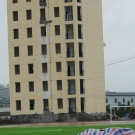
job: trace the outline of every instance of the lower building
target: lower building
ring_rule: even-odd
[[[9,116],[10,112],[10,102],[9,93],[9,89],[8,85],[4,86],[6,85],[0,85],[0,116],[7,115],[8,114]]]
[[[135,92],[106,92],[106,105],[115,106],[122,105],[135,106]]]

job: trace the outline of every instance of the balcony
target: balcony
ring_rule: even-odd
[[[65,16],[65,21],[72,21],[73,19],[73,15],[67,14]]]
[[[65,21],[72,21],[73,19],[73,7],[71,6],[66,6],[65,9]]]
[[[39,0],[39,5],[42,6],[47,6],[46,0]]]
[[[67,72],[67,76],[75,76],[75,70],[68,70]]]
[[[85,88],[80,88],[80,94],[85,94]]]
[[[76,111],[76,107],[69,107],[69,113],[75,113]]]
[[[74,88],[69,88],[68,91],[68,95],[72,95],[76,94],[76,89]]]
[[[81,51],[79,51],[79,57],[83,57],[83,52]]]
[[[66,25],[66,36],[65,34],[66,38],[67,39],[73,39],[74,37],[73,28],[73,24],[68,24],[70,25]]]
[[[46,24],[46,18],[40,18],[40,24]]]
[[[80,70],[80,76],[83,76],[84,74],[84,70]]]
[[[71,52],[67,52],[67,58],[72,57],[74,57],[74,51],[69,51]]]
[[[72,2],[72,0],[65,0],[65,3],[70,2]]]

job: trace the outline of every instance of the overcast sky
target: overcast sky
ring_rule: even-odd
[[[135,56],[135,14],[134,16],[135,10],[135,0],[102,0],[103,6],[103,26],[104,42],[106,42],[106,46],[104,47],[105,57],[105,65],[109,62],[114,60],[118,60],[124,58],[129,58],[133,56]],[[105,66],[105,74],[106,86],[106,90],[114,91],[118,92],[118,91],[122,92],[123,91],[127,92],[132,91],[130,92],[135,92],[135,59],[131,59],[124,62],[119,63],[108,66]],[[0,84],[5,84],[9,83],[8,58],[8,54],[7,43],[8,45],[7,36],[7,26],[6,5],[6,0],[0,0],[0,31]]]

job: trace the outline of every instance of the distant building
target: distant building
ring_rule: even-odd
[[[7,84],[7,86],[3,85],[0,85],[0,114],[4,112],[5,113],[6,112],[10,112],[10,103],[9,92],[9,88]]]
[[[135,92],[106,92],[106,105],[117,106],[118,104],[119,103],[127,105],[135,106]]]

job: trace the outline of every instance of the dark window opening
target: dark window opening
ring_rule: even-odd
[[[82,39],[82,25],[78,25],[78,39]]]
[[[31,20],[32,18],[32,14],[31,10],[26,10],[26,18],[27,20]]]
[[[15,57],[19,57],[19,47],[14,47],[14,55]]]
[[[21,90],[20,86],[20,82],[16,82],[15,84],[15,88],[16,92],[20,92]]]
[[[78,21],[82,21],[82,16],[81,14],[82,10],[81,12],[82,9],[79,5],[77,8],[77,15]]]
[[[47,63],[42,63],[42,73],[47,73]]]
[[[34,91],[34,82],[29,82],[29,91]]]
[[[60,16],[59,13],[59,7],[54,7],[54,15],[55,17],[59,17]]]
[[[43,99],[43,108],[45,111],[49,110],[49,103],[48,99]]]
[[[56,62],[56,72],[61,72],[62,70],[61,66],[61,62]]]
[[[28,64],[28,72],[29,74],[33,74],[34,73],[34,69],[33,64]]]
[[[39,0],[39,5],[42,6],[46,6],[47,4],[46,5],[46,0]]]
[[[41,28],[41,36],[46,36],[46,27],[44,26],[42,27]]]
[[[117,103],[117,98],[115,98],[115,103]]]
[[[55,46],[56,54],[60,54],[61,52],[61,44],[55,44]]]
[[[125,103],[125,98],[123,98],[123,103]]]
[[[43,81],[42,83],[43,87],[43,91],[48,91],[48,81]]]
[[[45,8],[41,8],[40,11],[40,22],[41,24],[45,24],[46,19],[45,14]]]
[[[20,65],[15,65],[15,74],[20,74]]]
[[[18,39],[19,37],[19,30],[17,29],[15,29],[13,30],[14,34],[14,39]]]
[[[28,56],[32,56],[33,54],[33,46],[27,46],[28,52]]]
[[[18,21],[18,11],[13,11],[13,21]]]
[[[85,104],[85,99],[83,98],[81,98],[81,112],[84,112]]]
[[[16,110],[21,110],[21,100],[16,100]]]
[[[57,80],[57,90],[62,90],[62,80]]]
[[[58,109],[62,109],[63,107],[63,99],[57,99],[58,107]]]
[[[13,0],[13,3],[18,3],[18,0]]]
[[[84,62],[83,61],[79,61],[79,64],[80,76],[83,76],[84,75],[84,71],[83,68]]]
[[[27,37],[30,38],[32,37],[32,28],[27,28]]]
[[[81,43],[79,43],[79,57],[83,57],[83,44]]]
[[[42,55],[46,55],[47,53],[47,46],[45,45],[41,45],[41,53]]]
[[[33,100],[29,100],[30,104],[30,110],[34,110],[35,105],[35,101]]]
[[[56,25],[55,28],[55,35],[60,35],[60,25]]]
[[[81,94],[85,94],[84,84],[84,80],[82,79],[80,79],[80,92]]]
[[[108,103],[108,98],[106,98],[106,103]]]

